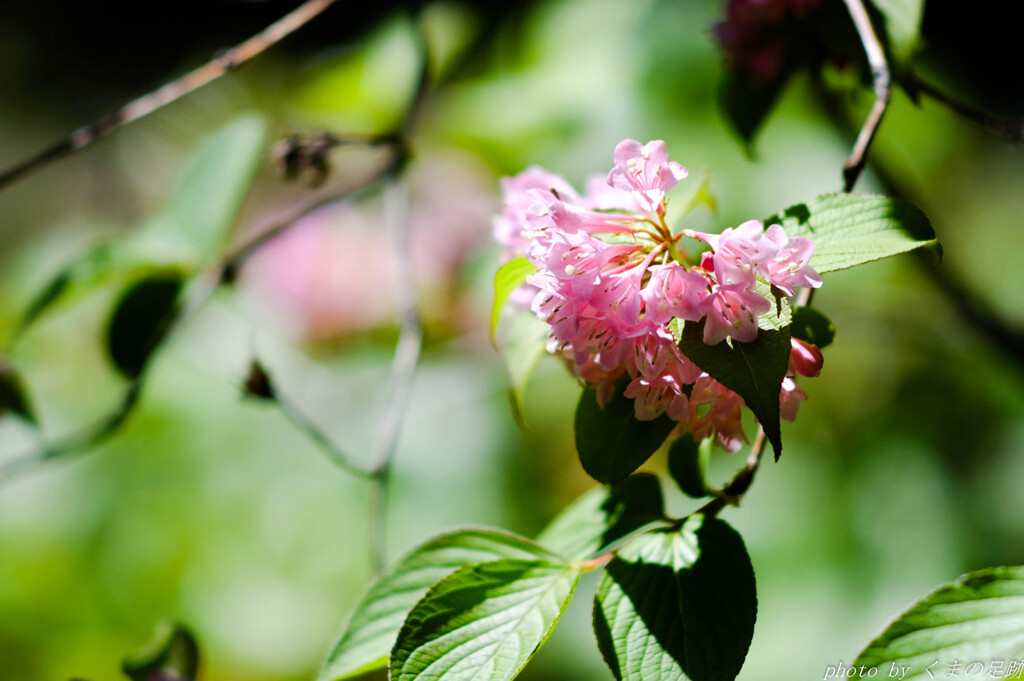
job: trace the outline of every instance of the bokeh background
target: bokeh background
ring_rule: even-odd
[[[203,681],[311,679],[372,574],[368,516],[370,485],[339,470],[271,405],[241,396],[249,359],[258,353],[284,393],[352,458],[364,461],[376,441],[396,331],[395,273],[377,192],[367,191],[311,215],[261,251],[228,289],[180,327],[156,358],[138,408],[118,435],[92,450],[0,482],[0,680],[119,679],[120,658],[145,643],[159,619],[186,622],[202,645]],[[825,73],[833,106],[825,106],[817,80],[797,73],[749,150],[734,134],[717,101],[724,66],[711,28],[725,16],[725,3],[701,0],[557,0],[525,3],[420,2],[437,78],[416,123],[409,169],[415,275],[427,340],[395,457],[386,547],[390,560],[435,532],[461,525],[492,525],[531,535],[590,485],[572,449],[572,417],[579,388],[556,361],[542,360],[526,392],[523,431],[512,418],[504,364],[488,341],[487,319],[499,249],[489,241],[500,177],[537,163],[581,185],[588,175],[607,172],[618,140],[662,138],[695,179],[706,171],[719,211],[699,209],[686,225],[714,231],[841,187],[841,167],[872,94],[847,67]],[[943,263],[908,255],[827,276],[815,303],[838,327],[821,377],[802,384],[809,396],[796,423],[784,425],[785,457],[764,467],[742,505],[723,514],[744,536],[758,576],[759,616],[742,680],[821,679],[826,666],[850,661],[905,605],[969,569],[1024,562],[1024,353],[1020,341],[1024,317],[1024,159],[1019,145],[995,138],[925,97],[919,106],[897,90],[858,190],[898,192],[928,213],[945,248]],[[63,265],[98,242],[127,236],[162,206],[185,159],[207,135],[246,112],[264,117],[274,139],[303,132],[386,132],[401,118],[414,89],[417,54],[412,24],[396,3],[343,3],[241,71],[0,192],[0,332],[5,360],[18,367],[46,438],[58,437],[110,410],[124,387],[105,355],[101,334],[115,290],[102,288],[50,310],[25,336],[11,340],[25,306]],[[0,165],[6,165],[237,43],[298,3],[222,1],[173,3],[156,14],[136,4],[9,3],[0,9]],[[1024,91],[1006,81],[1013,28],[983,1],[966,9],[928,3],[918,70],[964,100],[996,112],[1020,114]],[[588,626],[594,575],[588,575],[551,640],[521,676],[525,679],[610,679]],[[235,232],[240,238],[310,191],[274,175],[269,148]],[[0,463],[32,451],[38,436],[11,414],[0,415]],[[357,175],[375,162],[371,155],[342,151],[331,157],[336,176]],[[698,507],[665,480],[670,510],[680,516]],[[721,454],[712,474],[725,481],[743,460]],[[662,454],[646,468],[664,471]]]

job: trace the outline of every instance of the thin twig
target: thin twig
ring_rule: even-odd
[[[84,148],[128,123],[139,119],[219,78],[227,73],[240,67],[316,17],[333,4],[335,0],[309,0],[262,31],[233,48],[222,51],[212,60],[183,76],[127,104],[117,111],[74,131],[58,142],[16,163],[0,172],[0,189],[35,170]]]
[[[916,77],[912,84],[922,93],[929,96],[959,115],[979,125],[986,131],[992,134],[1011,141],[1019,141],[1024,139],[1024,119],[1017,117],[998,115],[980,109],[959,100],[929,82]]]
[[[874,89],[875,101],[869,114],[861,129],[850,156],[843,168],[844,184],[844,192],[851,192],[866,164],[868,151],[888,106],[891,93],[891,80],[889,68],[881,45],[875,33],[866,10],[861,0],[844,0],[862,42],[872,74]]]

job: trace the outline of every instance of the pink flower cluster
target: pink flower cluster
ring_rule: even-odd
[[[712,437],[732,452],[745,441],[741,420],[742,398],[703,372],[681,352],[669,323],[705,321],[703,341],[711,346],[727,339],[749,343],[758,335],[758,319],[776,304],[754,290],[758,282],[772,285],[792,296],[796,287],[820,287],[821,277],[808,265],[814,245],[804,237],[788,237],[778,224],[766,229],[755,219],[716,235],[685,230],[674,235],[665,222],[667,192],[688,175],[684,166],[668,160],[663,140],[642,144],[627,138],[614,149],[614,167],[606,178],[591,178],[582,197],[566,180],[536,167],[502,181],[506,212],[495,221],[494,237],[506,247],[506,257],[525,255],[537,269],[527,280],[531,309],[550,325],[548,349],[565,357],[575,374],[596,385],[601,403],[612,397],[617,380],[628,374],[625,396],[634,399],[636,418],[647,421],[666,414],[697,439]],[[782,417],[792,419],[805,396],[792,379],[793,374],[818,375],[822,355],[815,346],[794,339],[789,374],[780,389]],[[680,243],[683,235],[711,246],[699,259],[692,259]]]

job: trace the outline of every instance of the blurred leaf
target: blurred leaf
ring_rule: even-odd
[[[134,681],[194,681],[198,675],[199,657],[198,648],[194,638],[188,630],[176,623],[163,622],[158,625],[153,638],[140,652],[125,657],[122,663],[122,671]]]
[[[518,422],[523,425],[523,406],[527,384],[539,360],[546,352],[549,325],[528,310],[517,310],[510,321],[508,335],[502,352],[509,378],[511,399],[514,413]]]
[[[718,382],[740,395],[759,421],[778,458],[782,452],[779,394],[790,356],[790,326],[792,317],[788,301],[782,299],[769,312],[759,318],[759,331],[756,340],[745,343],[727,340],[714,345],[706,345],[703,340],[706,319],[684,324],[679,346],[683,353]],[[755,290],[768,298],[772,297],[767,285],[759,283]]]
[[[674,440],[668,451],[668,469],[671,476],[686,495],[698,499],[708,496],[711,492],[706,485],[705,478],[708,450],[693,440],[692,434],[684,433]],[[710,442],[706,440],[701,442]]]
[[[740,536],[722,520],[695,515],[689,517],[678,530],[654,530],[639,536],[620,550],[607,566],[599,581],[594,602],[594,630],[603,656],[617,679],[671,681],[690,678],[694,681],[732,681],[739,674],[752,638],[757,608],[754,572]]]
[[[788,74],[783,75],[775,80],[765,83],[756,82],[744,73],[729,72],[725,76],[720,88],[720,101],[727,118],[741,138],[749,152],[754,135],[777,101],[789,78]]]
[[[944,674],[947,664],[958,660],[964,669],[974,661],[986,665],[993,660],[1020,659],[1024,654],[1024,567],[996,567],[973,572],[941,587],[915,604],[898,618],[860,654],[851,667],[863,665],[870,668],[886,665],[884,671],[897,667],[909,667],[908,680],[929,678],[925,668],[937,661]]]
[[[534,560],[505,559],[462,568],[432,587],[426,596],[418,602],[401,629],[391,657],[389,678],[393,681],[412,681],[416,679],[443,679],[447,681],[470,681],[483,679],[502,681],[513,679],[546,640],[569,603],[581,570],[568,565]]]
[[[0,416],[7,412],[17,415],[25,421],[33,424],[37,422],[26,398],[23,383],[13,366],[0,360]]]
[[[924,0],[869,0],[884,18],[886,42],[891,53],[902,65],[906,64],[919,44],[924,8]]]
[[[883,196],[842,194],[831,194],[822,196],[810,203],[794,205],[764,221],[766,225],[781,224],[789,236],[806,236],[814,242],[816,248],[809,264],[820,273],[835,271],[924,247],[934,247],[941,256],[941,251],[933,229],[927,217],[916,207],[908,202]]]
[[[502,309],[513,291],[525,282],[528,276],[537,269],[524,255],[504,263],[496,272],[494,281],[495,295],[492,307],[490,327],[492,343],[496,343],[496,333]]]
[[[504,558],[558,560],[555,556],[533,542],[512,534],[488,529],[465,529],[438,536],[417,547],[378,577],[356,607],[340,639],[331,652],[317,680],[326,681],[348,678],[387,667],[389,653],[407,615],[430,587],[459,568]]]
[[[811,343],[820,349],[828,346],[834,341],[835,327],[825,315],[815,308],[803,306],[794,308],[792,325],[790,331],[792,337]]]
[[[178,237],[183,237],[199,254],[201,262],[209,262],[218,255],[247,195],[255,173],[263,159],[265,150],[266,126],[261,116],[251,114],[236,119],[209,137],[189,159],[177,182],[165,210],[169,217],[168,228],[173,229]]]
[[[134,379],[141,374],[150,356],[166,335],[177,312],[178,295],[183,285],[183,275],[179,272],[164,272],[149,276],[130,285],[121,295],[110,317],[106,336],[108,352],[116,368],[128,378]]]
[[[657,477],[651,474],[641,473],[626,478],[617,484],[593,489],[579,497],[550,522],[537,538],[537,542],[569,560],[585,560],[603,552],[613,543],[664,515],[662,492]]]
[[[649,421],[639,421],[635,415],[634,401],[623,394],[624,382],[620,382],[612,399],[602,408],[598,403],[596,389],[590,384],[583,390],[575,415],[575,441],[580,460],[586,472],[598,481],[607,484],[619,482],[635,471],[660,447],[676,424],[666,414]]]

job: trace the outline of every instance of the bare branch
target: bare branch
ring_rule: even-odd
[[[881,45],[874,30],[862,0],[844,0],[862,42],[872,73],[875,97],[875,101],[861,130],[843,170],[844,180],[844,192],[851,192],[866,164],[868,151],[888,106],[891,94],[891,80],[889,68]]]
[[[222,51],[211,61],[183,76],[127,104],[117,111],[74,131],[58,142],[16,163],[0,172],[0,189],[28,174],[83,148],[108,135],[124,125],[139,119],[219,78],[227,73],[240,67],[316,17],[333,4],[335,0],[309,0],[262,31],[233,48]]]

